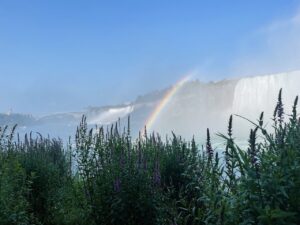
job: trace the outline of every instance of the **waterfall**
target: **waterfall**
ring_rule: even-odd
[[[235,88],[233,102],[233,113],[245,116],[249,118],[256,119],[263,110],[266,114],[266,118],[270,118],[274,110],[277,100],[278,94],[281,87],[283,90],[283,100],[285,107],[285,112],[290,112],[294,101],[295,97],[300,94],[300,71],[290,72],[263,76],[244,78],[240,79],[237,84]]]

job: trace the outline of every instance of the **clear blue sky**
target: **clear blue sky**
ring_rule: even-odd
[[[297,69],[297,60],[272,67],[271,62],[281,61],[281,53],[286,53],[285,58],[291,57],[298,42],[298,23],[299,1],[281,0],[249,0],[241,1],[221,0],[193,1],[135,0],[114,1],[38,0],[0,0],[0,111],[4,112],[11,108],[16,112],[43,114],[50,112],[75,111],[91,105],[114,104],[132,100],[138,95],[169,86],[178,80],[184,73],[196,69],[199,73],[198,78],[202,80],[215,80],[248,73],[273,72],[279,70]],[[279,57],[270,60],[274,55]],[[288,40],[283,33],[288,35]]]

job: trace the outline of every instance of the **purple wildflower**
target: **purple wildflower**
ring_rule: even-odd
[[[113,184],[114,188],[115,193],[116,192],[120,192],[121,188],[121,183],[120,178],[116,178],[115,182],[114,180],[114,186]]]

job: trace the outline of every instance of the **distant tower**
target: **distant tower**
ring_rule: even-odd
[[[13,112],[12,108],[11,107],[7,113],[8,116],[10,116]]]

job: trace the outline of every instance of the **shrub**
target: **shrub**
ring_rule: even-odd
[[[247,224],[300,224],[300,120],[297,113],[298,98],[295,99],[291,115],[285,115],[282,100],[282,91],[280,91],[273,119],[273,132],[268,132],[264,125],[264,114],[262,113],[256,123],[248,120],[253,126],[249,133],[248,146],[241,148],[234,141],[233,116],[229,117],[228,134],[218,134],[223,138],[226,145],[223,152],[213,149],[209,129],[207,129],[207,138],[205,147],[200,148],[193,139],[189,142],[174,134],[164,142],[158,134],[147,134],[146,130],[134,141],[130,135],[130,124],[128,120],[128,129],[122,132],[118,123],[106,130],[102,127],[89,130],[84,116],[76,132],[75,145],[63,146],[62,141],[38,136],[33,138],[31,134],[25,136],[24,141],[14,140],[14,127],[10,133],[7,127],[0,129],[0,224],[7,224],[81,225],[85,224],[126,225],[188,225],[217,224],[222,225]]]

